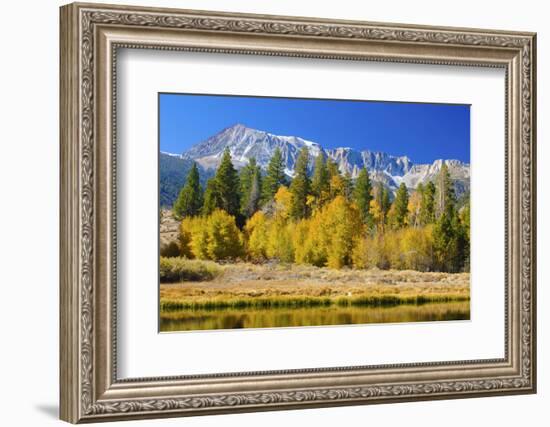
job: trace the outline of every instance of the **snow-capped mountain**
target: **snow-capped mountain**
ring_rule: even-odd
[[[381,152],[374,152],[367,150],[361,152],[347,147],[343,148],[329,149],[324,150],[328,157],[335,161],[339,166],[341,173],[349,173],[354,179],[366,165],[369,171],[375,171],[384,172],[391,176],[397,175],[401,176],[408,172],[413,162],[406,156],[397,157]]]
[[[382,182],[394,190],[403,182],[411,189],[415,188],[420,183],[425,183],[434,179],[444,163],[448,166],[451,177],[454,181],[457,195],[469,190],[469,165],[458,160],[447,160],[439,159],[430,164],[416,164],[406,156],[395,156],[382,152],[375,152],[367,150],[360,151],[347,147],[324,149],[320,144],[295,136],[284,136],[276,135],[260,130],[248,128],[242,124],[237,124],[225,129],[188,150],[182,154],[182,158],[195,160],[205,171],[213,171],[219,164],[224,151],[228,147],[234,164],[238,168],[245,166],[253,156],[261,168],[265,170],[276,148],[280,148],[285,164],[285,171],[291,178],[294,174],[295,163],[301,149],[305,146],[309,149],[311,160],[309,165],[313,168],[313,159],[322,152],[337,163],[341,173],[349,173],[352,178],[356,178],[362,168],[367,167],[373,181]]]
[[[194,160],[206,169],[213,169],[218,166],[225,148],[229,148],[234,165],[238,168],[245,166],[250,158],[254,157],[261,168],[266,168],[276,148],[280,148],[285,164],[286,172],[289,176],[293,176],[295,162],[300,151],[306,145],[312,157],[316,157],[322,150],[320,144],[294,136],[279,136],[264,131],[248,128],[241,124],[237,124],[223,130],[217,134],[194,146],[183,154]]]
[[[469,181],[470,175],[469,165],[457,160],[445,160],[439,159],[430,164],[422,164],[412,165],[408,172],[401,177],[396,177],[398,183],[404,182],[408,188],[415,188],[420,183],[424,183],[429,181],[433,181],[441,169],[444,162],[447,166],[451,177],[454,181]]]

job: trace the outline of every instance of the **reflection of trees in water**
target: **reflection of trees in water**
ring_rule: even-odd
[[[470,317],[470,302],[450,302],[418,305],[403,305],[385,308],[381,307],[325,307],[290,309],[282,309],[202,310],[186,310],[161,314],[161,331],[172,331],[226,329],[308,326],[339,325],[378,323],[422,322],[433,321],[466,320]]]

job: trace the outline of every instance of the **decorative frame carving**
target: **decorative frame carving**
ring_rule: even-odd
[[[536,391],[536,286],[535,80],[536,34],[526,33],[358,22],[89,4],[73,4],[61,7],[61,42],[60,133],[61,137],[60,348],[61,418],[72,423],[78,422],[236,412],[509,394],[532,393]],[[115,140],[116,131],[116,52],[119,47],[160,49],[341,59],[502,67],[507,70],[506,167],[506,326],[504,359],[394,365],[349,367],[164,378],[116,379],[116,231]]]

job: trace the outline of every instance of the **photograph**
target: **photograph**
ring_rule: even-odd
[[[468,320],[470,316],[469,240],[470,236],[470,105],[344,100],[159,93],[159,268],[160,332],[200,330]]]
[[[543,19],[512,22],[518,11],[504,8],[495,15],[495,4],[473,17],[467,6],[450,17],[429,6],[399,19],[393,6],[373,17],[372,8],[321,10],[291,7],[255,8],[203,5],[204,9],[76,3],[61,6],[58,14],[32,13],[60,31],[40,31],[58,47],[34,50],[59,72],[58,84],[44,84],[44,126],[28,127],[28,113],[14,129],[14,142],[23,130],[39,130],[38,147],[49,152],[24,158],[45,165],[45,176],[39,166],[27,167],[30,192],[18,185],[6,186],[16,194],[44,197],[59,206],[48,210],[56,225],[31,228],[53,234],[36,259],[59,277],[57,293],[37,282],[55,302],[36,297],[40,319],[50,319],[59,345],[30,378],[56,392],[52,401],[36,400],[35,416],[77,424],[133,420],[152,424],[171,417],[264,417],[268,424],[281,425],[279,415],[333,408],[339,421],[346,419],[345,406],[372,405],[380,421],[410,419],[430,401],[437,401],[435,419],[447,420],[452,398],[466,406],[470,398],[491,397],[482,408],[500,399],[536,399],[524,410],[500,411],[502,420],[538,420],[542,407],[534,394],[540,390],[538,325],[546,310],[538,310],[539,292],[540,217],[537,133],[537,78],[541,37],[534,31]],[[20,218],[4,221],[21,247],[40,239],[23,239],[17,224],[31,224],[37,209],[5,209]],[[48,126],[60,135],[57,148],[44,144]],[[59,194],[36,190],[50,174]],[[6,283],[20,284],[24,265]],[[9,144],[18,160],[22,144]],[[21,405],[14,413],[33,413]],[[41,382],[42,372],[56,377]],[[29,70],[41,62],[33,57]]]

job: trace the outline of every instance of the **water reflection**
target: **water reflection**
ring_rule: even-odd
[[[160,327],[162,332],[198,330],[282,327],[297,326],[343,325],[356,324],[459,320],[468,320],[470,316],[470,302],[451,302],[416,305],[403,305],[391,307],[341,307],[337,306],[293,309],[293,308],[203,310],[185,310],[162,313]]]

